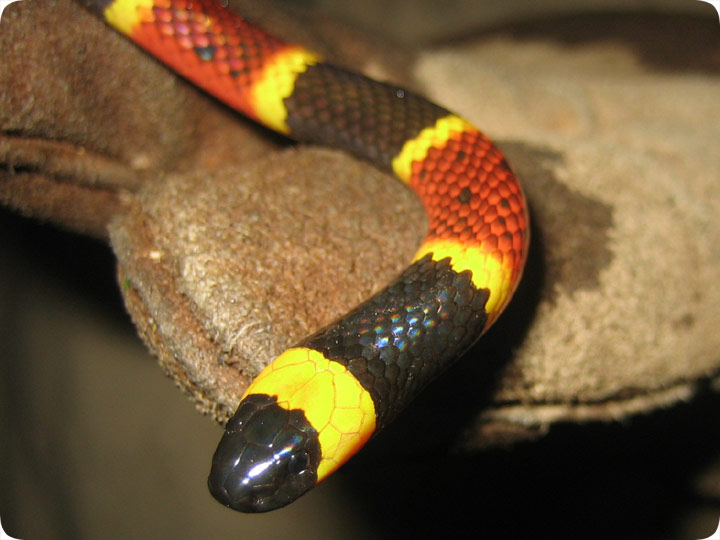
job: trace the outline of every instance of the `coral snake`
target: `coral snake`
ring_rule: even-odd
[[[195,84],[245,115],[298,141],[323,144],[343,149],[393,173],[419,196],[429,217],[429,231],[412,262],[392,284],[338,320],[281,354],[254,379],[229,422],[214,456],[208,482],[211,493],[226,506],[245,512],[264,512],[287,505],[318,484],[356,453],[371,436],[384,427],[434,378],[478,339],[502,312],[520,280],[528,248],[528,215],[521,187],[500,151],[469,122],[415,94],[324,62],[317,54],[274,38],[214,0],[80,0],[114,28]]]

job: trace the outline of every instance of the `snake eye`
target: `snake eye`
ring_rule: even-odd
[[[309,454],[305,451],[293,453],[290,457],[288,464],[288,471],[292,474],[296,475],[300,474],[309,468],[310,464],[310,458]]]

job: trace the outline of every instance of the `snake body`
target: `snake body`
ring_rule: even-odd
[[[415,94],[324,62],[317,54],[274,38],[214,0],[81,0],[109,24],[183,76],[247,116],[297,141],[324,144],[345,150],[391,172],[419,196],[429,217],[429,232],[410,265],[392,284],[341,318],[278,356],[248,387],[217,448],[208,482],[211,493],[226,506],[245,512],[263,512],[287,505],[327,477],[362,447],[369,438],[389,423],[428,383],[472,345],[496,319],[512,295],[521,277],[528,246],[528,217],[521,187],[501,152],[481,132],[464,119]]]

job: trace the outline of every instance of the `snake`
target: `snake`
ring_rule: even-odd
[[[207,484],[211,493],[223,505],[242,512],[265,512],[286,506],[327,478],[365,445],[368,440],[393,421],[418,393],[474,344],[501,314],[521,280],[529,246],[529,216],[522,186],[501,151],[471,122],[409,90],[373,79],[331,63],[302,46],[281,40],[258,28],[217,0],[79,0],[82,4],[159,61],[243,115],[300,143],[327,145],[350,153],[393,175],[418,195],[428,216],[427,235],[407,268],[388,286],[335,321],[281,353],[251,381],[225,428],[213,457]]]

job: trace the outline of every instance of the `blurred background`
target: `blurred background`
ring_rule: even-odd
[[[223,430],[200,414],[163,374],[145,348],[126,314],[117,288],[113,253],[103,242],[74,235],[0,209],[0,518],[7,533],[25,539],[221,539],[279,539],[432,538],[460,533],[475,538],[540,538],[693,539],[710,537],[720,518],[720,395],[709,390],[692,402],[620,423],[558,426],[542,440],[470,453],[436,444],[422,445],[423,438],[443,437],[442,426],[426,425],[416,416],[409,421],[416,430],[412,435],[394,427],[332,478],[290,507],[269,514],[252,516],[235,513],[216,504],[205,488],[210,459]],[[552,17],[567,16],[577,3],[566,1],[481,2],[470,0],[433,1],[427,0],[341,2],[319,0],[304,2],[367,30],[412,46],[506,27],[518,12],[547,19],[545,35],[552,35]],[[717,15],[708,4],[692,1],[613,2],[600,0],[590,10],[675,23],[685,17],[719,29]],[[442,379],[433,396],[423,395],[421,405],[442,408],[444,399],[452,399],[452,382],[459,372]]]

